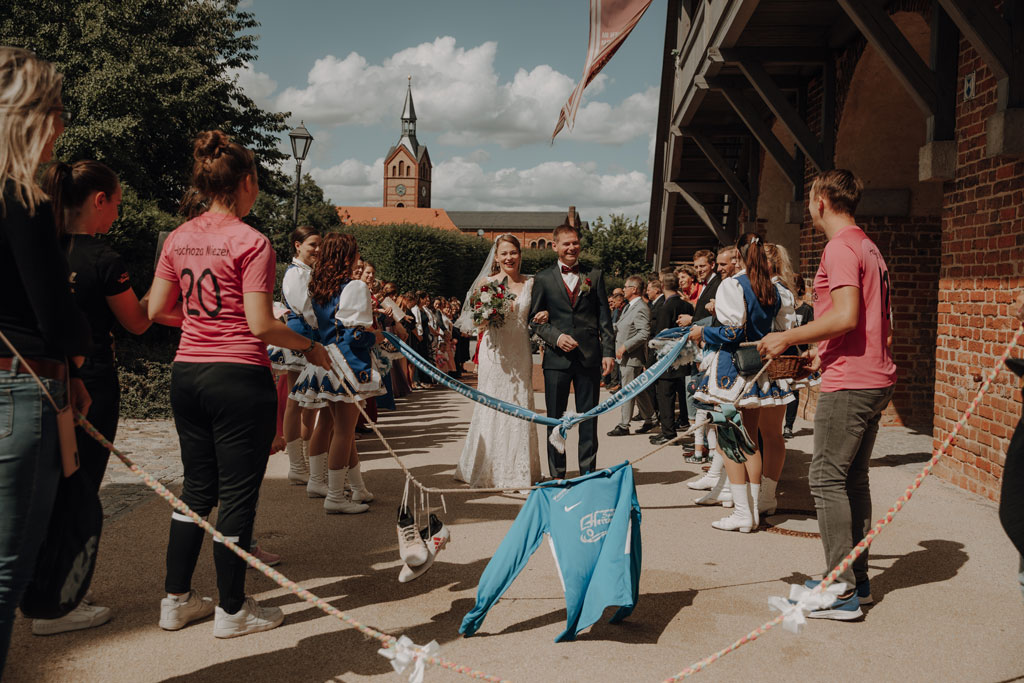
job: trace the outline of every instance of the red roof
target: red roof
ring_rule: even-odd
[[[404,223],[427,226],[447,230],[458,231],[457,227],[444,209],[426,208],[397,207],[337,206],[337,211],[343,225],[361,224],[378,225]]]

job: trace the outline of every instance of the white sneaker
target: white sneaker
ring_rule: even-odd
[[[450,531],[433,513],[429,517],[429,526],[420,531],[420,535],[425,542],[428,552],[428,558],[424,563],[416,567],[403,566],[398,579],[401,584],[414,580],[426,572],[431,567],[436,556],[445,546],[450,539]]]
[[[161,600],[161,614],[159,625],[163,630],[179,630],[189,623],[209,616],[214,610],[214,604],[210,598],[200,596],[193,588],[188,595],[186,600],[182,601],[178,598],[169,596]]]
[[[413,516],[407,507],[399,506],[398,513],[397,530],[399,542],[399,551],[401,559],[408,567],[417,567],[425,563],[430,555],[422,537],[416,528]]]
[[[215,611],[214,634],[215,638],[231,638],[253,633],[270,630],[280,625],[284,619],[284,612],[278,607],[261,607],[253,597],[247,597],[242,607],[234,614],[228,614],[218,605]]]
[[[107,623],[111,616],[111,608],[90,604],[83,600],[76,608],[63,617],[52,619],[34,619],[32,623],[32,634],[37,635],[52,635],[72,631],[92,628]]]

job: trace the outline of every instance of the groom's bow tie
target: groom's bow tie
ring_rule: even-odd
[[[562,265],[561,270],[562,274],[579,273],[579,265],[569,266]]]

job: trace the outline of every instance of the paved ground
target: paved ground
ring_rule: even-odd
[[[411,584],[400,584],[393,513],[401,497],[402,477],[376,441],[360,440],[367,480],[379,499],[365,516],[329,516],[299,488],[288,485],[284,455],[272,457],[257,525],[266,546],[286,557],[279,569],[350,615],[389,633],[409,635],[417,644],[437,639],[445,657],[505,678],[528,681],[659,681],[734,641],[771,617],[766,599],[825,569],[819,540],[764,532],[747,535],[714,531],[709,523],[724,514],[720,508],[697,508],[684,482],[700,474],[696,466],[683,464],[677,450],[665,450],[640,463],[635,474],[643,512],[644,564],[639,605],[631,618],[616,627],[600,622],[573,643],[552,643],[564,626],[564,602],[549,550],[543,545],[503,599],[491,611],[477,638],[461,639],[456,629],[473,601],[479,577],[522,502],[503,496],[450,495],[443,516],[454,538],[429,573]],[[929,681],[939,680],[1008,681],[1024,675],[1020,636],[1024,605],[1015,583],[1017,557],[999,528],[995,505],[931,477],[872,548],[872,586],[877,602],[860,623],[812,622],[800,637],[777,629],[699,673],[696,680],[815,681],[825,679]],[[109,515],[93,590],[99,603],[113,607],[114,619],[103,628],[44,638],[32,636],[26,621],[17,622],[5,681],[117,681],[399,681],[372,641],[294,598],[254,571],[249,573],[249,592],[286,611],[285,625],[273,631],[228,641],[213,639],[209,620],[170,634],[157,628],[169,510],[164,502],[139,490],[114,462],[102,496]],[[434,485],[449,486],[472,408],[464,398],[435,389],[402,400],[399,412],[382,417],[383,430],[419,478]],[[876,517],[902,492],[929,455],[930,437],[891,427],[882,432],[871,467]],[[175,447],[169,422],[130,422],[123,426],[118,440],[167,481],[176,481]],[[805,476],[811,443],[809,425],[802,423],[790,449],[779,505],[788,511],[771,521],[797,528],[810,508]],[[600,463],[609,465],[651,449],[643,436],[601,439]],[[209,596],[215,589],[209,546],[206,542],[194,585]],[[457,674],[430,669],[427,680],[460,680]],[[599,420],[602,435],[614,425],[617,415]]]

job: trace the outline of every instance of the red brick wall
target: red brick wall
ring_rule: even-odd
[[[957,138],[958,151],[955,180],[945,186],[942,222],[943,255],[940,274],[936,366],[934,442],[937,448],[970,403],[979,385],[977,377],[992,368],[1013,333],[1007,309],[1024,283],[1024,164],[1018,161],[986,157],[985,121],[996,112],[996,81],[987,66],[965,40],[961,42],[958,79]],[[997,500],[1005,451],[1021,412],[1019,384],[1011,373],[1003,371],[945,459],[941,460],[935,472],[957,485]],[[976,76],[976,96],[971,100],[963,101],[963,80],[972,71]]]

